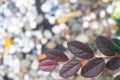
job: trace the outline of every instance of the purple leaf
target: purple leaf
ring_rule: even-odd
[[[58,62],[51,60],[45,60],[41,62],[40,61],[39,68],[40,70],[47,71],[53,71],[56,67],[58,64]]]
[[[108,56],[114,56],[115,54],[115,47],[111,40],[107,38],[102,36],[98,36],[96,40],[96,43],[97,47],[100,51],[101,52],[105,55]]]
[[[105,67],[105,63],[103,58],[94,58],[94,59],[88,62],[81,70],[81,74],[83,77],[90,78],[97,76],[100,72],[102,72]]]
[[[67,78],[75,74],[80,68],[80,60],[71,60],[65,64],[64,65],[61,69],[60,72],[60,76],[65,77],[63,78]]]
[[[107,61],[106,67],[111,70],[115,70],[119,68],[120,66],[120,57],[116,57],[112,58],[108,63]]]
[[[45,52],[48,59],[49,59],[59,62],[63,62],[68,61],[68,57],[63,53],[59,51],[55,50],[50,50],[46,52]]]
[[[81,42],[77,41],[69,41],[67,45],[68,45],[68,49],[77,57],[85,59],[89,59],[93,57],[94,56],[93,52],[88,46]]]

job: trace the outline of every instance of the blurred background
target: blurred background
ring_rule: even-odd
[[[52,72],[44,72],[40,70],[39,69],[39,62],[45,59],[44,51],[51,49],[55,49],[65,53],[70,59],[74,58],[74,57],[67,48],[67,41],[72,40],[76,40],[81,41],[87,44],[91,47],[94,52],[99,53],[100,53],[96,48],[95,42],[94,41],[97,35],[103,35],[110,38],[114,37],[118,37],[119,39],[120,31],[120,0],[0,0],[0,80],[111,80],[113,76],[113,75],[109,74],[109,70],[108,73],[104,73],[104,72],[95,78],[91,79],[87,79],[80,76],[80,72],[79,72],[70,78],[69,79],[65,79],[59,76],[59,68],[61,67],[57,67],[57,69]]]

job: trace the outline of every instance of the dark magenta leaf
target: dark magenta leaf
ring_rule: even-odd
[[[69,41],[67,45],[68,45],[68,49],[77,57],[85,59],[89,59],[93,57],[94,56],[93,52],[88,46],[83,43],[79,41]]]
[[[98,36],[96,40],[96,43],[97,47],[100,51],[101,52],[105,55],[108,56],[114,56],[115,54],[115,47],[111,40],[107,38],[102,36]]]
[[[115,57],[113,58],[109,61],[107,62],[106,67],[111,70],[115,70],[119,68],[120,66],[120,57]]]
[[[48,59],[54,60],[60,62],[64,62],[68,60],[68,57],[63,53],[59,51],[55,50],[50,50],[46,52],[45,52]]]
[[[116,38],[113,38],[112,41],[115,47],[116,52],[120,53],[120,40]]]
[[[114,80],[120,80],[120,75],[119,75],[115,77]]]
[[[75,74],[76,72],[77,74],[77,72],[80,68],[81,64],[80,66],[80,60],[71,60],[65,64],[64,65],[61,69],[60,72],[60,76],[65,77],[63,78],[67,78]]]
[[[88,62],[81,70],[81,74],[83,77],[90,78],[97,76],[99,73],[103,71],[105,67],[105,63],[103,58],[94,58],[94,59]]]
[[[53,71],[56,67],[58,64],[58,62],[51,60],[45,60],[41,62],[40,61],[39,68],[40,70],[45,71]]]

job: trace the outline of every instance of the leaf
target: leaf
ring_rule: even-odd
[[[111,70],[115,70],[119,68],[120,66],[120,57],[116,57],[112,58],[108,63],[107,61],[106,67]]]
[[[108,56],[114,56],[115,54],[115,47],[111,40],[107,38],[102,36],[98,36],[96,40],[96,43],[97,47],[100,51],[101,52],[105,55]]]
[[[81,70],[81,74],[83,77],[90,78],[97,76],[100,72],[102,72],[105,67],[105,63],[103,58],[94,58],[94,59],[88,62]]]
[[[63,53],[56,50],[50,50],[46,52],[45,52],[48,59],[54,60],[58,62],[64,62],[68,60],[69,60],[67,56]]]
[[[53,71],[56,67],[58,64],[58,62],[51,60],[45,60],[41,62],[40,61],[39,68],[40,70],[45,71]]]
[[[60,76],[65,77],[63,78],[67,78],[73,75],[79,70],[81,65],[80,64],[80,60],[71,60],[65,64],[64,65],[61,69],[60,72]]]
[[[89,59],[93,57],[94,56],[93,52],[88,46],[83,43],[79,41],[70,41],[66,44],[68,45],[68,49],[77,57],[85,59]]]
[[[120,80],[120,75],[119,75],[115,77],[114,80]]]
[[[112,41],[115,47],[116,52],[120,53],[120,40],[116,38],[113,38]]]

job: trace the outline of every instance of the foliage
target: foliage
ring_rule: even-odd
[[[106,68],[110,70],[115,70],[119,68],[120,68],[120,58],[116,52],[120,52],[120,40],[118,39],[109,39],[103,36],[98,36],[95,41],[97,47],[102,54],[106,56],[107,57],[96,57],[93,51],[85,44],[79,41],[74,41],[76,40],[70,41],[67,43],[68,47],[68,48],[74,56],[78,57],[79,58],[81,59],[75,59],[69,60],[69,58],[62,52],[55,50],[50,50],[46,52],[45,53],[47,57],[46,60],[44,60],[40,62],[40,66],[39,66],[41,70],[46,71],[53,71],[59,63],[64,63],[64,64],[60,71],[60,76],[65,77],[63,78],[68,78],[77,73],[81,67],[81,75],[84,77],[88,78],[92,78],[96,76],[102,72]],[[119,80],[120,76],[119,75],[113,80]]]

